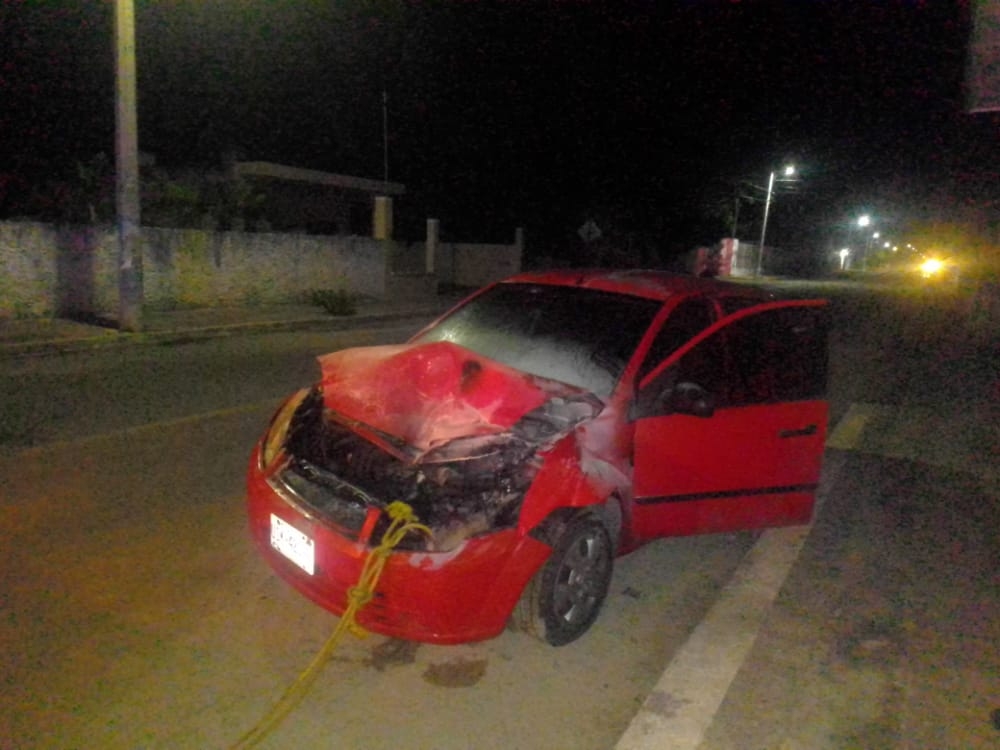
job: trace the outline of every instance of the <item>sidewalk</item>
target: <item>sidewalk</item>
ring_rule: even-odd
[[[334,317],[315,305],[294,304],[230,307],[219,307],[150,312],[144,314],[141,333],[122,333],[112,326],[115,322],[90,324],[62,318],[0,319],[0,357],[40,356],[99,348],[156,343],[182,342],[240,334],[296,330],[340,330],[411,317],[433,318],[457,303],[461,297],[454,295],[440,295],[430,298],[393,301],[368,300],[360,302],[354,315]]]

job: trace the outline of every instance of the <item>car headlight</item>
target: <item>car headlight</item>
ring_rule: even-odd
[[[294,394],[284,402],[273,417],[263,440],[261,451],[261,468],[268,468],[281,454],[290,425],[295,412],[309,393],[309,389],[302,389]]]

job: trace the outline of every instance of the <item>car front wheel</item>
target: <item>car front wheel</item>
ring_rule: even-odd
[[[529,583],[515,613],[515,621],[519,627],[540,637],[553,646],[566,645],[579,637],[595,622],[608,592],[612,570],[613,553],[610,538],[603,524],[595,516],[585,515],[559,524],[549,559]]]

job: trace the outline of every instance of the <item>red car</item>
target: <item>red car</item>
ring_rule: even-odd
[[[341,615],[364,560],[389,525],[385,510],[392,501],[405,501],[432,534],[412,533],[389,557],[374,600],[359,613],[358,622],[369,630],[402,639],[451,644],[499,635],[509,621],[557,646],[575,640],[592,625],[606,597],[614,558],[656,538],[806,523],[811,519],[827,427],[825,301],[777,300],[749,286],[651,271],[562,271],[522,274],[478,291],[404,344],[348,349],[319,357],[323,376],[315,386],[296,393],[280,408],[250,458],[247,508],[253,537],[263,555],[284,580],[326,609]]]

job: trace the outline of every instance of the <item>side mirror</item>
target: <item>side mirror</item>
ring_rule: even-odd
[[[711,393],[699,385],[689,382],[678,383],[674,389],[664,396],[665,413],[676,413],[705,418],[713,416],[715,409],[715,400]]]

